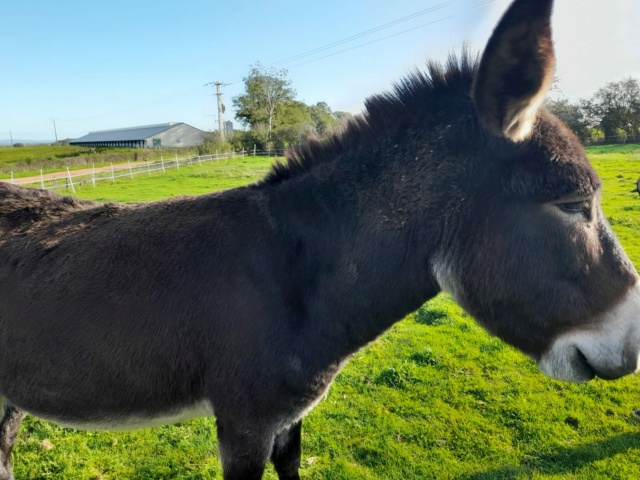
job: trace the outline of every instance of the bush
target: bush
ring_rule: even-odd
[[[220,132],[214,131],[205,134],[203,141],[201,145],[197,147],[199,155],[212,153],[216,152],[227,152],[232,150],[233,146],[225,139],[221,137]]]
[[[15,143],[14,142],[13,147],[25,147],[25,144],[23,143]]]

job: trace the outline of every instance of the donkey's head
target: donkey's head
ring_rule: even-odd
[[[492,332],[535,358],[544,373],[554,378],[573,381],[585,381],[595,377],[616,378],[637,370],[640,347],[640,290],[637,274],[609,227],[599,205],[600,182],[577,139],[561,122],[541,106],[554,75],[554,57],[550,23],[552,0],[515,0],[494,31],[475,74],[472,97],[475,108],[474,123],[478,131],[472,169],[481,173],[479,163],[486,172],[467,182],[460,180],[465,194],[458,199],[462,220],[445,219],[441,246],[432,263],[432,270],[441,288],[451,293],[456,300]]]

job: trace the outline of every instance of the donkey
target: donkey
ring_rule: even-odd
[[[636,371],[640,346],[640,285],[638,275],[608,226],[599,206],[600,181],[575,136],[541,105],[553,78],[554,62],[550,23],[552,0],[515,0],[497,25],[480,60],[466,53],[403,79],[392,92],[368,98],[365,113],[329,139],[312,140],[294,150],[259,183],[222,192],[145,204],[101,204],[0,184],[0,392],[4,398],[4,416],[0,425],[0,479],[11,479],[10,454],[24,411],[70,427],[89,429],[133,429],[215,414],[224,480],[261,479],[266,463],[271,459],[281,480],[299,479],[301,420],[325,393],[349,356],[443,289],[488,330],[532,357],[546,376],[579,383],[597,376],[610,380]]]

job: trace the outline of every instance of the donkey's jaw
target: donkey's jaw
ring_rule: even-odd
[[[615,379],[634,372],[640,368],[640,282],[638,282],[615,307],[602,315],[592,328],[569,332],[556,339],[549,350],[538,361],[538,366],[545,375],[555,379],[574,382],[585,382],[596,376],[606,379]]]

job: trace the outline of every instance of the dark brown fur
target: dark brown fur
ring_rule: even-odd
[[[0,393],[6,397],[7,417],[0,429],[0,480],[10,479],[9,455],[21,409],[66,424],[105,427],[134,418],[157,418],[206,401],[215,410],[225,480],[259,479],[270,458],[282,480],[298,480],[301,418],[321,398],[347,357],[446,287],[488,329],[537,359],[545,355],[559,336],[569,331],[596,328],[602,313],[614,308],[628,293],[638,278],[603,218],[596,199],[601,184],[574,135],[553,116],[540,109],[533,119],[521,113],[544,94],[553,56],[549,29],[550,1],[516,0],[495,33],[480,63],[466,53],[442,67],[434,63],[398,84],[394,92],[369,98],[364,115],[353,120],[342,133],[298,147],[260,183],[213,194],[136,205],[98,204],[0,183]],[[578,358],[586,375],[619,376],[629,372],[627,364],[602,371]],[[560,211],[577,196],[585,205],[575,212]],[[629,359],[637,352],[636,344],[629,346]]]

